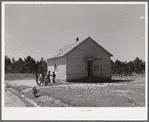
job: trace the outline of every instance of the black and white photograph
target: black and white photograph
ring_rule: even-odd
[[[112,120],[115,116],[116,121],[120,118],[119,114],[124,116],[124,120],[134,119],[143,120],[147,118],[147,94],[148,87],[147,74],[147,55],[148,51],[147,36],[147,18],[148,20],[147,2],[90,2],[35,2],[2,2],[2,58],[3,62],[2,91],[3,119],[8,120],[13,119],[24,120],[27,113],[30,120],[43,120],[70,119],[74,120],[76,119],[99,120],[104,118]],[[67,118],[66,115],[69,116],[72,111],[72,116]],[[117,114],[113,114],[115,110]],[[86,115],[88,117],[82,117]]]

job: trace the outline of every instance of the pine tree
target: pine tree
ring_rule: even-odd
[[[7,56],[5,56],[5,73],[10,73],[12,70],[11,61],[9,57]]]

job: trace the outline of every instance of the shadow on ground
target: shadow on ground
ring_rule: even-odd
[[[110,79],[106,80],[108,79],[93,80],[92,81],[80,80],[76,80],[68,81],[64,83],[60,82],[57,78],[56,82],[57,81],[56,83],[53,83],[58,85],[59,84],[79,84],[77,83],[82,84],[90,83],[88,84],[95,83],[121,83],[128,82],[132,82],[135,80],[132,79],[128,80],[124,80],[112,79],[108,80]],[[53,85],[53,84],[52,84],[52,85]]]
[[[133,82],[133,80],[100,80],[102,81],[97,81],[95,82],[108,83],[116,83],[129,82]]]

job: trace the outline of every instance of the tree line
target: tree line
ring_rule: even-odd
[[[28,56],[25,58],[24,59],[20,58],[17,60],[16,61],[13,57],[11,60],[8,56],[5,56],[5,73],[33,73],[37,72],[41,73],[47,71],[47,64],[46,62],[42,57],[40,61],[36,61],[30,56]],[[128,62],[124,62],[117,60],[115,62],[111,60],[111,66],[112,74],[130,74],[134,73],[141,74],[139,73],[144,74],[145,72],[145,62],[140,59],[137,56],[136,59],[133,61]]]
[[[117,60],[114,62],[111,60],[111,66],[112,74],[130,74],[134,73],[139,74],[144,74],[145,72],[145,62],[140,59],[137,57],[136,58],[134,61],[124,62]]]
[[[47,64],[46,62],[42,57],[40,61],[36,61],[30,56],[28,56],[25,58],[24,59],[20,58],[17,60],[16,61],[13,57],[11,60],[8,56],[5,56],[5,73],[33,73],[37,72],[41,73],[47,71]]]

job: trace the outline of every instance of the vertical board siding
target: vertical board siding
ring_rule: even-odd
[[[68,80],[75,79],[81,79],[85,77],[87,73],[87,68],[86,61],[82,59],[82,56],[78,56],[80,55],[77,56],[73,56],[67,57],[67,78]]]
[[[99,77],[101,77],[101,69],[100,64],[101,66],[101,61],[93,61],[93,75]],[[98,69],[95,68],[98,67]]]
[[[51,72],[55,71],[56,73],[56,79],[62,80],[66,80],[66,76],[67,78],[66,73],[66,61],[65,57],[59,57],[61,58],[49,59],[47,60],[48,72],[50,69]],[[56,71],[54,67],[55,67],[55,63],[57,68]]]
[[[111,76],[111,72],[110,55],[98,46],[94,41],[87,40],[81,44],[67,54],[67,79],[70,80],[78,79],[82,78],[87,77],[88,73],[87,72],[87,61],[86,61],[82,58],[87,57],[102,58],[102,61],[93,61],[93,75],[99,77],[101,77],[101,74],[100,65],[102,65],[102,77],[105,78],[110,78]],[[99,67],[99,71],[94,71],[94,66]]]
[[[87,61],[82,58],[89,57],[100,58],[103,60],[94,60],[93,63],[93,76],[101,77],[101,65],[102,67],[102,78],[111,78],[111,63],[110,54],[108,53],[104,50],[95,42],[93,40],[87,39],[82,43],[66,54],[65,56],[54,59],[51,59],[47,60],[48,69],[51,71],[54,71],[54,62],[57,66],[56,74],[57,78],[62,79],[72,80],[79,79],[83,79],[83,78],[88,76],[87,65]]]

